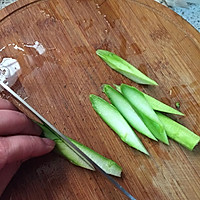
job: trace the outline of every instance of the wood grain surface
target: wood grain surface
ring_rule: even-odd
[[[22,68],[22,74],[14,87],[15,91],[52,123],[64,134],[75,139],[116,162],[123,168],[122,178],[115,178],[122,185],[138,200],[200,200],[200,150],[199,145],[191,152],[170,139],[170,146],[155,142],[139,135],[151,155],[150,157],[144,155],[121,142],[114,132],[100,119],[91,107],[88,96],[92,93],[105,98],[101,91],[101,85],[105,83],[112,84],[126,83],[135,86],[153,96],[174,107],[176,102],[180,102],[180,110],[187,116],[183,117],[175,116],[170,116],[200,136],[200,68],[200,35],[193,27],[172,11],[153,1],[145,0],[42,0],[38,1],[26,0],[20,0],[0,11],[0,61],[5,57],[11,57],[18,60]],[[25,162],[3,194],[1,200],[61,200],[65,199],[118,200],[127,198],[117,190],[97,172],[93,172],[75,166],[54,153]],[[144,86],[138,85],[109,68],[94,52],[99,48],[106,49],[117,54],[130,62],[147,75],[158,82],[159,86]],[[43,54],[39,54],[35,49],[26,45],[33,45],[37,40],[46,50]],[[8,98],[24,111],[23,107],[7,94],[1,96]]]

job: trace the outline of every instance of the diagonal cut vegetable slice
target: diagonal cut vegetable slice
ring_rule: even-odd
[[[137,83],[142,84],[154,85],[158,85],[156,82],[148,77],[132,65],[120,57],[113,53],[105,50],[98,49],[96,52],[96,54],[100,57],[113,69]]]
[[[110,100],[111,102],[118,110],[131,126],[144,135],[156,141],[158,140],[154,137],[154,136],[149,130],[141,119],[132,107],[128,101],[124,98],[122,94],[118,92],[109,85],[104,85],[103,88],[104,93],[105,93]]]
[[[167,113],[173,114],[180,115],[184,116],[184,114],[177,110],[173,108],[158,100],[151,96],[146,94],[141,91],[139,92],[142,92],[148,102],[152,108],[154,110]],[[116,86],[117,92],[118,90],[121,94],[121,88],[120,88],[121,86],[114,84],[115,88]]]
[[[165,129],[168,136],[172,139],[179,143],[190,150],[194,150],[193,149],[200,141],[200,136],[197,135],[193,132],[188,129],[182,125],[178,123],[170,118],[158,112],[156,112],[157,115],[160,120],[164,126]]]
[[[184,115],[184,114],[173,108],[154,98],[144,93],[143,93],[146,99],[150,105],[154,110],[163,112],[168,113],[179,115],[185,116]]]
[[[44,125],[41,124],[37,122],[38,125],[42,128],[43,132],[43,136],[50,139],[54,140],[56,144],[55,149],[55,151],[66,158],[72,163],[76,165],[87,169],[94,170],[91,166],[77,155],[63,140],[59,138],[50,130]],[[116,163],[114,161],[107,158],[106,158],[93,150],[74,140],[68,137],[67,138],[73,143],[81,150],[91,159],[99,166],[108,174],[119,177],[121,177],[122,168]]]
[[[151,107],[142,93],[137,89],[131,86],[130,86],[123,84],[121,86],[121,91],[123,95],[129,102],[137,113],[141,118],[145,124],[154,135],[155,137],[161,141],[166,144],[169,144],[167,136],[164,128],[162,124],[154,111]]]
[[[108,125],[108,126],[118,134],[122,141],[123,141],[129,145],[130,146],[148,155],[150,155],[149,154],[138,137],[137,136],[127,122],[116,108],[112,105],[103,99],[95,95],[91,94],[90,96],[90,100],[94,109],[99,115]]]

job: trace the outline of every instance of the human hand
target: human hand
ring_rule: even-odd
[[[42,132],[40,128],[34,123],[24,114],[18,110],[15,106],[8,101],[0,98],[0,197],[7,185],[22,163],[30,158],[40,156],[48,153],[54,148],[55,144],[52,140],[45,138],[40,138],[39,136]]]

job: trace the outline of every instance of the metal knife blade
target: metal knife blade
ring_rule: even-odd
[[[50,129],[60,138],[65,141],[66,144],[82,159],[93,168],[97,170],[102,174],[117,188],[123,193],[130,199],[133,200],[137,200],[128,192],[116,181],[109,175],[100,167],[91,159],[75,145],[66,137],[49,122],[34,109],[9,87],[4,83],[1,80],[0,82],[0,86],[1,86],[14,97],[27,108]]]

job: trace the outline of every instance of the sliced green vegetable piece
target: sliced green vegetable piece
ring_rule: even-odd
[[[110,128],[116,132],[122,140],[130,146],[148,155],[150,155],[149,154],[138,137],[137,136],[127,122],[116,108],[103,99],[97,96],[92,94],[91,96],[90,94],[90,100],[94,109],[104,121],[108,124]]]
[[[156,82],[148,77],[132,65],[120,57],[113,53],[105,50],[98,49],[96,52],[96,54],[100,57],[113,69],[137,83],[142,84],[154,85],[158,85]]]
[[[173,108],[167,105],[152,97],[144,93],[143,93],[146,99],[153,109],[159,111],[167,113],[175,114],[184,116],[184,114]]]
[[[42,128],[44,137],[54,140],[56,144],[55,149],[55,151],[66,158],[71,162],[76,165],[87,169],[94,170],[91,166],[77,155],[63,140],[56,135],[50,130],[45,126],[37,122],[38,125]],[[67,138],[81,150],[91,159],[99,166],[108,174],[119,177],[121,176],[122,169],[118,164],[113,161],[109,159],[104,157],[98,153],[93,150],[74,140],[68,137]]]
[[[141,119],[135,111],[130,104],[123,96],[123,95],[118,92],[109,85],[104,85],[103,90],[112,103],[118,110],[122,115],[128,122],[129,124],[139,132],[152,139],[157,141],[157,140],[154,136],[149,130]]]
[[[180,108],[180,103],[178,102],[175,103],[176,108],[180,109],[178,108]]]
[[[158,118],[156,114],[147,101],[142,92],[135,88],[124,84],[122,84],[121,87],[121,91],[123,95],[129,102],[137,113],[141,118],[150,131],[154,134],[155,137],[161,141],[166,144],[169,144],[167,136],[164,128],[162,124]]]
[[[190,150],[194,150],[193,149],[200,141],[200,136],[197,135],[182,125],[178,123],[166,116],[158,112],[156,112],[157,115],[160,120],[163,124],[167,134],[169,137],[182,145]]]
[[[180,115],[184,116],[184,114],[173,108],[154,98],[142,92],[148,102],[152,108],[154,110],[167,113]],[[121,86],[114,84],[114,85],[119,92],[121,93],[121,88],[120,88]]]

